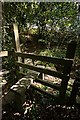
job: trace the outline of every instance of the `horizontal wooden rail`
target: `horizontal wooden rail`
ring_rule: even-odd
[[[36,55],[23,53],[18,52],[17,51],[15,55],[18,57],[27,58],[33,59],[34,61],[37,60],[41,61],[46,62],[57,64],[65,65],[69,66],[72,65],[73,61],[73,60],[65,58],[55,58],[43,56]]]
[[[35,90],[36,90],[44,94],[44,93],[48,95],[54,99],[55,99],[55,103],[57,103],[58,100],[59,102],[59,96],[57,96],[44,90],[40,88],[35,86],[36,85],[31,84],[30,87],[34,89]]]
[[[65,76],[67,75],[61,73],[57,71],[54,71],[49,69],[43,68],[36,66],[26,64],[18,62],[16,62],[16,65],[22,67],[32,70],[42,73],[43,73],[54,76],[54,77],[58,77],[58,78],[62,79],[66,77],[66,79],[69,79],[69,76]]]
[[[0,51],[0,57],[3,57],[8,56],[8,51]]]
[[[51,87],[57,90],[60,90],[60,85],[55,85],[55,84],[45,80],[42,80],[37,78],[33,81],[36,82],[38,82],[49,87]]]

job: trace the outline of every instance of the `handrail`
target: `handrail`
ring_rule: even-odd
[[[15,55],[16,57],[29,58],[35,61],[35,60],[39,60],[40,61],[52,63],[57,64],[65,65],[69,66],[72,65],[73,61],[72,59],[65,58],[51,57],[46,56],[42,56],[31,54],[23,53],[19,52],[15,52]]]
[[[68,66],[72,65],[73,61],[72,59],[64,58],[53,57],[43,56],[31,54],[23,53],[19,52],[15,52],[15,57],[29,58],[35,61],[35,60],[44,61],[42,62],[47,62],[55,64],[67,65]],[[9,55],[9,51],[0,51],[0,57],[5,57]]]

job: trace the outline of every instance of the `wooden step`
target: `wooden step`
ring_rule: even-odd
[[[22,108],[23,103],[27,100],[25,100],[25,95],[26,89],[28,89],[31,83],[31,78],[32,80],[31,76],[29,79],[26,75],[25,77],[20,79],[16,84],[11,87],[9,91],[2,99],[3,102],[2,103],[3,107],[4,106],[8,104],[12,105],[15,101],[15,106],[18,111],[18,112],[22,113],[23,111],[23,106]]]
[[[60,90],[60,85],[59,84],[55,84],[50,82],[49,81],[36,78],[34,81],[35,82],[41,83],[42,84],[53,88],[57,90]]]
[[[22,113],[23,111],[23,107],[22,106],[26,100],[25,97],[26,88],[27,90],[29,88],[31,83],[33,83],[33,78],[34,80],[36,76],[37,78],[38,74],[39,73],[35,72],[29,70],[27,73],[27,75],[20,79],[11,87],[9,91],[3,98],[3,102],[2,103],[4,107],[7,103],[8,104],[12,105],[13,103],[14,102],[15,102],[15,106],[18,111],[18,112]]]
[[[58,100],[59,96],[53,95],[55,94],[49,93],[49,92],[42,89],[33,84],[32,85],[31,83],[30,88],[33,88],[34,90],[38,90],[37,91],[47,95],[53,98],[54,100],[55,98],[55,102],[59,102],[59,98]]]

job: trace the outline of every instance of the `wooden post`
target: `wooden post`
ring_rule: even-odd
[[[14,35],[15,37],[16,49],[17,52],[21,52],[20,42],[19,39],[18,26],[16,23],[13,23]],[[18,57],[18,62],[24,62],[24,58]],[[21,69],[20,70],[21,72]],[[22,71],[23,71],[23,70],[22,69]]]
[[[66,57],[64,58],[74,59],[75,52],[76,50],[77,42],[75,41],[70,41],[70,43],[69,43],[67,48]],[[65,72],[66,70],[68,75],[69,74],[71,70],[72,65],[69,67],[65,66],[64,71]]]
[[[71,41],[68,45],[66,54],[66,58],[73,59],[75,54],[77,42],[75,41]]]
[[[75,52],[76,50],[77,42],[75,41],[70,41],[70,43],[68,45],[66,54],[66,58],[73,59],[74,59]],[[64,71],[66,70],[68,75],[69,72],[70,74],[71,68],[72,64],[70,67],[66,67]]]
[[[16,46],[16,50],[17,52],[21,52],[20,43],[19,38],[18,27],[16,23],[14,23],[13,26],[15,39]]]
[[[66,92],[69,79],[69,77],[67,78],[67,75],[70,75],[70,71],[71,71],[72,64],[69,66],[64,66],[64,68],[63,73],[66,77],[63,78],[61,84],[60,97],[61,101],[62,99],[61,103],[63,103],[65,100],[65,96]],[[76,49],[76,44],[77,46],[76,41],[71,41],[68,45],[66,54],[66,58],[73,59],[74,59],[74,57]]]
[[[74,104],[76,103],[76,98],[78,91],[80,78],[79,78],[77,75],[73,84],[72,91],[70,96],[70,100],[69,103]]]
[[[0,119],[2,119],[2,98],[1,100],[2,92],[2,85],[0,85]],[[0,31],[2,31],[2,2],[0,0]],[[2,32],[0,32],[0,51],[2,51]],[[0,71],[2,68],[2,58],[0,58]],[[3,78],[0,78],[0,82],[1,80]]]
[[[17,52],[21,52],[20,42],[19,39],[18,26],[16,23],[13,23],[14,34],[15,38],[16,50]],[[22,60],[19,56],[18,61],[18,62],[22,62]]]

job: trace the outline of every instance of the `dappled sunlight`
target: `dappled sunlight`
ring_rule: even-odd
[[[79,19],[80,17],[80,4],[77,2],[34,2],[2,2],[2,9],[4,24],[1,26],[3,38],[1,42],[2,44],[2,51],[0,51],[0,65],[1,69],[0,74],[0,89],[2,85],[1,95],[2,103],[2,112],[3,116],[2,120],[80,120],[80,67],[79,63],[80,59],[80,23]]]

